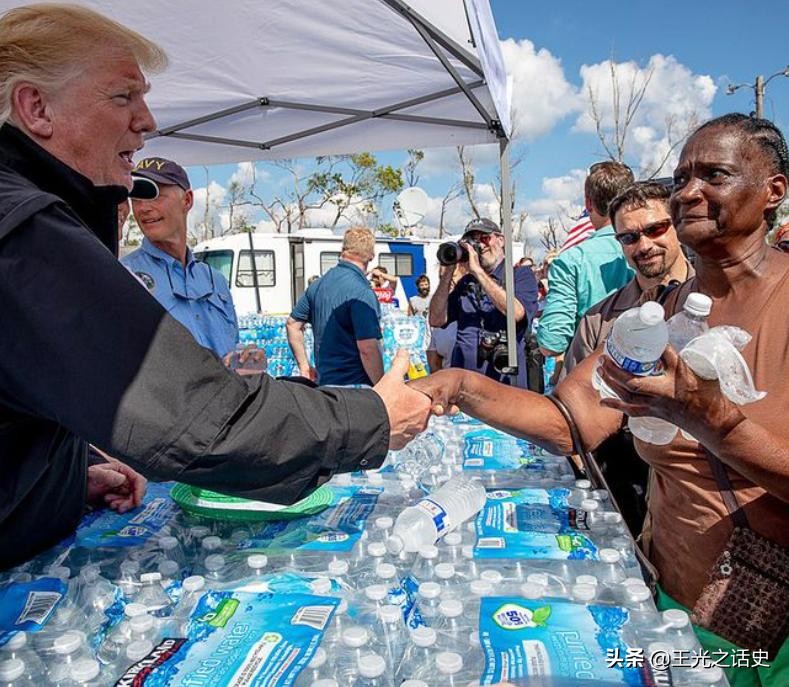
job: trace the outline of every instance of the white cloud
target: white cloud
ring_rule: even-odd
[[[512,79],[512,116],[514,135],[531,141],[547,133],[563,118],[577,111],[581,106],[581,100],[576,89],[565,77],[561,61],[546,49],[537,50],[532,42],[525,39],[518,41],[508,39],[501,42],[501,46],[508,73]]]
[[[532,216],[544,218],[550,215],[579,213],[583,207],[583,187],[586,174],[585,170],[573,169],[566,174],[558,177],[545,177],[542,182],[543,197],[526,202],[526,209]]]
[[[652,56],[646,66],[641,67],[632,61],[614,64],[619,94],[619,117],[621,122],[630,95],[649,80],[642,99],[632,119],[625,144],[626,160],[643,173],[653,173],[668,154],[668,158],[660,173],[667,174],[677,162],[678,147],[670,152],[671,144],[677,142],[694,126],[712,116],[710,106],[718,88],[710,76],[695,74],[672,56],[657,54]],[[611,60],[607,60],[596,64],[582,66],[580,72],[582,83],[581,90],[588,103],[590,89],[594,96],[604,128],[609,134],[613,131],[616,112]],[[595,124],[589,111],[585,110],[575,121],[575,130],[594,134]]]
[[[253,185],[254,183],[268,180],[270,177],[270,172],[262,168],[256,167],[255,163],[251,162],[240,162],[230,178],[228,184],[238,183],[243,187],[248,187]]]
[[[212,180],[207,187],[199,187],[193,189],[194,200],[192,209],[187,218],[187,224],[189,233],[199,239],[203,239],[203,226],[214,227],[217,236],[221,231],[222,223],[220,207],[224,204],[227,193],[225,187]]]

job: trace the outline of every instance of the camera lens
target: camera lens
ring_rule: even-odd
[[[454,265],[462,261],[466,252],[457,242],[445,242],[447,243],[440,244],[437,250],[437,258],[440,264],[444,266]]]

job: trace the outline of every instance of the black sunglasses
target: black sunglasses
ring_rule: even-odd
[[[669,218],[665,220],[649,225],[638,231],[631,231],[615,233],[614,237],[621,245],[626,246],[632,245],[638,242],[642,235],[650,239],[659,237],[665,234],[673,224]]]

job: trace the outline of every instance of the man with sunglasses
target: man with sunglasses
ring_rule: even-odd
[[[152,157],[141,160],[132,173],[134,184],[131,194],[134,216],[144,236],[141,247],[121,259],[122,263],[131,270],[168,312],[191,332],[197,342],[228,362],[238,340],[237,318],[228,284],[222,274],[205,263],[196,261],[187,244],[187,217],[193,205],[193,195],[187,173],[179,164],[163,158]],[[255,350],[254,355],[262,361],[263,351]]]
[[[565,356],[562,378],[588,356],[605,340],[615,320],[622,312],[650,300],[662,301],[672,288],[693,276],[692,267],[683,254],[669,212],[670,187],[654,182],[638,182],[617,195],[609,204],[609,215],[614,231],[628,264],[635,270],[635,277],[623,287],[592,307],[581,320]],[[624,431],[604,441],[596,452],[596,458],[631,530],[636,537],[640,533],[646,512],[645,494],[649,467],[636,455],[630,434]]]
[[[451,366],[479,372],[505,384],[527,389],[527,374],[525,354],[525,339],[528,327],[536,311],[537,287],[533,271],[527,267],[517,267],[514,271],[514,302],[518,363],[518,372],[515,376],[500,373],[488,352],[493,347],[481,345],[483,338],[500,344],[500,334],[506,331],[506,293],[504,287],[504,236],[496,223],[486,217],[469,221],[460,242],[467,250],[467,273],[451,288],[454,265],[441,267],[438,285],[430,303],[429,320],[432,327],[445,327],[453,322],[457,322],[457,335],[451,357]]]

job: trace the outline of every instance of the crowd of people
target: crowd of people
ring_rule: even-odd
[[[518,357],[516,375],[505,369],[497,353],[506,342],[503,233],[492,219],[473,218],[460,239],[466,259],[442,267],[432,294],[428,275],[421,276],[408,312],[427,317],[433,329],[430,376],[405,385],[408,355],[399,355],[388,374],[382,369],[379,298],[397,279],[379,267],[368,273],[375,237],[364,227],[346,231],[339,264],[309,285],[288,319],[287,334],[304,380],[235,375],[222,360],[235,351],[238,329],[229,291],[222,275],[194,259],[186,243],[186,220],[193,198],[187,174],[176,162],[156,157],[130,162],[156,124],[145,102],[146,75],[165,68],[166,54],[146,38],[90,10],[67,5],[31,6],[8,11],[0,19],[0,289],[5,325],[0,332],[0,453],[4,458],[0,515],[0,570],[21,563],[72,532],[87,505],[126,509],[139,504],[146,478],[179,481],[249,498],[293,503],[338,472],[375,468],[425,428],[430,415],[459,409],[554,452],[595,451],[630,525],[659,574],[658,607],[696,609],[718,560],[729,544],[735,522],[785,552],[789,546],[789,429],[782,424],[789,397],[782,373],[789,365],[789,257],[765,240],[788,189],[789,156],[783,134],[769,121],[733,114],[709,121],[689,136],[669,187],[641,181],[619,162],[592,165],[584,189],[590,229],[537,268],[528,258],[514,268],[514,304]],[[712,298],[710,325],[738,325],[753,337],[741,353],[765,399],[743,407],[732,404],[715,382],[698,378],[669,346],[660,375],[633,377],[604,355],[601,345],[619,313],[652,299],[662,302],[669,316],[680,309],[690,291]],[[779,579],[735,614],[734,621],[750,627],[783,612],[770,667],[729,672],[733,685],[789,685],[789,588]],[[533,390],[526,379],[528,339],[536,320],[537,345],[543,354],[564,360],[552,398]],[[663,418],[684,431],[665,447],[634,440],[622,431],[626,416]],[[118,228],[130,196],[145,238],[139,250],[118,262]],[[737,649],[728,639],[703,626],[697,630],[707,649]],[[601,400],[591,381],[595,369],[618,397]],[[311,368],[303,340],[307,322],[315,333],[315,369]],[[722,472],[731,488],[720,489]]]

